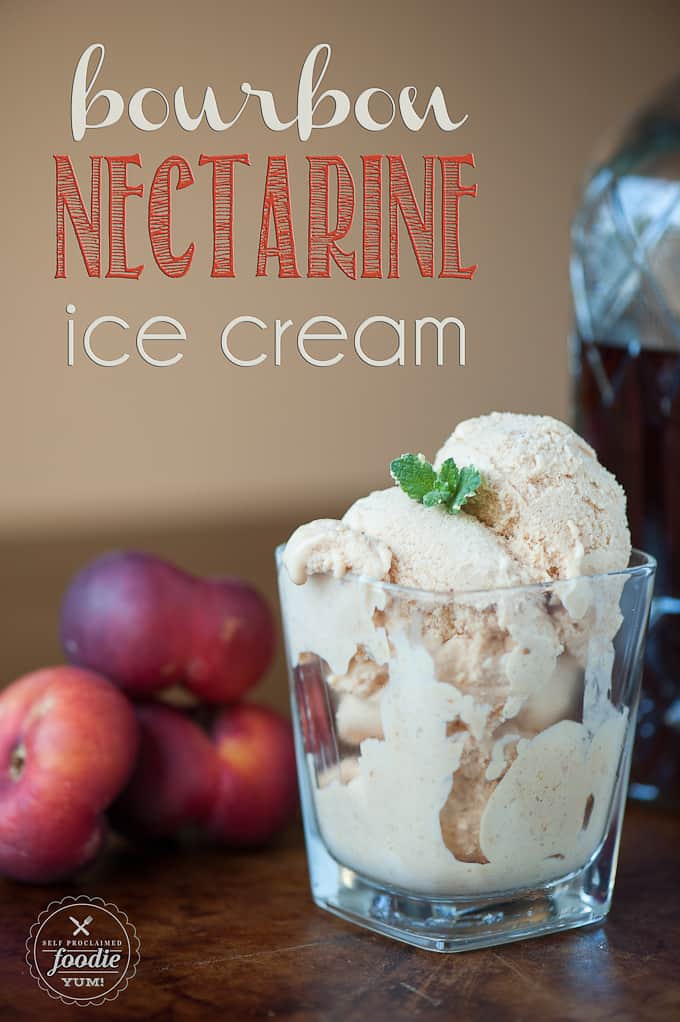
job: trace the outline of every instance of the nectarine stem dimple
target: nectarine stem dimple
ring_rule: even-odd
[[[23,743],[19,743],[12,751],[10,759],[9,774],[12,780],[18,780],[22,775],[26,760],[26,749]]]

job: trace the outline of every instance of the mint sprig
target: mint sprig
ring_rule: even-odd
[[[390,465],[390,472],[394,480],[408,496],[427,507],[442,505],[451,514],[459,513],[467,501],[476,494],[481,484],[481,476],[478,470],[472,466],[465,466],[459,469],[453,458],[445,459],[437,473],[422,454],[407,453],[392,461]]]

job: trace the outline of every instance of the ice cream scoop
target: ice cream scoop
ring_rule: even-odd
[[[471,503],[471,513],[504,542],[505,547],[535,581],[590,575],[626,568],[630,554],[630,536],[627,523],[625,494],[613,475],[600,464],[592,448],[567,425],[551,417],[501,413],[494,413],[460,423],[435,457],[435,467],[451,456],[461,465],[473,461],[483,475],[484,485]]]

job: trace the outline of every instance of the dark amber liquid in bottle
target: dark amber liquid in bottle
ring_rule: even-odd
[[[626,491],[633,544],[653,554],[658,562],[656,590],[648,638],[644,678],[631,778],[633,795],[680,805],[680,351],[653,351],[632,345],[627,348],[605,342],[577,342],[575,388],[578,429],[596,451],[603,464],[613,472]]]

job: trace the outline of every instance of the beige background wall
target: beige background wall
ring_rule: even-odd
[[[385,482],[387,461],[406,448],[432,452],[458,419],[496,407],[568,415],[566,336],[569,328],[568,225],[582,173],[597,139],[677,71],[680,11],[676,2],[444,2],[402,6],[380,0],[351,4],[180,2],[100,4],[4,1],[0,6],[0,93],[3,104],[2,364],[0,370],[0,531],[44,531],[140,520],[151,522],[201,514],[231,517],[321,507],[339,512],[354,495]],[[480,266],[474,282],[421,280],[405,246],[402,280],[350,282],[337,271],[330,281],[255,279],[255,261],[266,154],[287,152],[294,184],[300,263],[305,264],[307,151],[341,153],[358,179],[361,152],[403,152],[419,187],[423,153],[468,152],[476,153],[479,199],[461,205],[463,258]],[[69,130],[70,82],[78,55],[92,41],[104,41],[108,51],[102,81],[127,93],[149,84],[170,93],[180,82],[196,100],[210,83],[230,110],[242,79],[273,89],[286,106],[293,104],[300,64],[313,44],[328,40],[335,51],[326,83],[354,91],[378,84],[394,92],[412,82],[424,93],[439,82],[455,114],[469,113],[469,124],[449,137],[431,127],[417,135],[395,127],[371,138],[351,121],[302,145],[291,131],[275,137],[251,113],[221,137],[204,127],[190,136],[171,124],[154,134],[142,134],[126,121],[74,143]],[[144,202],[130,199],[130,261],[147,263],[140,281],[87,280],[72,236],[68,237],[69,281],[54,281],[53,153],[71,153],[80,175],[88,174],[90,153],[140,152],[144,166],[129,176],[148,185],[162,157],[177,151],[190,160],[198,183],[179,196],[174,208],[176,237],[196,239],[197,252],[190,275],[180,281],[166,280],[151,262]],[[352,326],[367,316],[457,315],[468,327],[467,367],[372,369],[349,358],[333,369],[314,369],[294,357],[280,368],[236,369],[219,356],[220,324],[240,313],[301,321],[323,311]],[[153,369],[134,360],[115,370],[83,363],[67,370],[64,356],[65,303],[77,305],[79,324],[108,311],[136,324],[154,313],[168,312],[186,324],[190,337],[184,362],[171,369]],[[198,154],[249,151],[252,167],[238,176],[237,280],[210,280],[210,169],[197,169]]]

